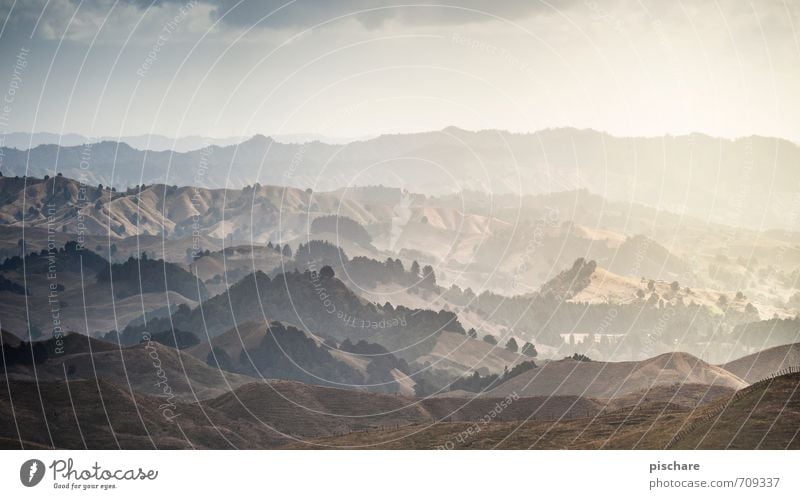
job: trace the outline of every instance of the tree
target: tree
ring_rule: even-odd
[[[412,276],[416,279],[419,278],[420,274],[420,267],[419,263],[415,260],[414,259],[410,268],[410,272]]]
[[[474,339],[478,338],[477,337],[477,333],[475,329],[474,328],[470,328],[467,334],[468,334],[468,336]]]
[[[287,258],[291,258],[292,256],[292,251],[289,245],[287,244],[285,244],[283,249],[282,252],[283,256]]]
[[[642,289],[638,289],[636,293],[636,296],[641,299],[642,299],[645,297],[645,293]]]
[[[320,271],[320,275],[321,279],[330,279],[334,277],[335,273],[331,266],[327,265],[326,265],[322,267]]]
[[[433,267],[427,264],[422,270],[422,282],[424,286],[430,289],[434,289],[436,285],[436,279]]]
[[[726,296],[722,294],[721,294],[718,299],[718,302],[717,302],[720,307],[724,307],[727,306],[728,302],[728,300]]]
[[[670,285],[671,290],[674,292],[678,292],[680,288],[678,281],[673,281]]]
[[[518,352],[519,348],[517,343],[513,337],[508,340],[508,341],[505,346],[505,348],[511,352],[515,353]]]
[[[420,397],[424,397],[432,394],[436,392],[437,390],[436,386],[427,379],[421,378],[423,379],[416,380],[416,384],[414,386],[415,396]]]
[[[491,335],[488,334],[483,337],[483,341],[492,345],[497,345],[497,341],[495,337]]]
[[[652,292],[653,291],[655,290],[655,281],[651,279],[648,283],[648,290]]]
[[[535,347],[532,343],[528,342],[526,342],[523,346],[521,352],[522,354],[532,358],[538,357],[538,353]]]

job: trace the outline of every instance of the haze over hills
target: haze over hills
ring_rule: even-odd
[[[503,196],[490,217],[477,196],[459,210],[449,197],[434,198],[381,187],[318,193],[272,186],[255,186],[239,190],[213,190],[153,185],[118,193],[59,176],[47,179],[0,177],[0,209],[7,246],[0,251],[7,259],[0,269],[4,327],[24,337],[47,328],[48,290],[47,267],[55,257],[63,322],[72,330],[96,333],[135,331],[152,318],[157,333],[175,328],[204,336],[222,334],[241,322],[266,318],[296,325],[312,334],[378,342],[390,349],[415,347],[406,361],[421,359],[463,370],[473,365],[495,372],[515,363],[504,354],[480,354],[481,344],[440,336],[443,320],[427,331],[418,330],[401,340],[388,327],[362,333],[323,324],[329,318],[320,291],[333,298],[339,314],[375,321],[409,319],[395,308],[402,306],[416,318],[440,316],[460,321],[455,334],[475,327],[477,341],[488,335],[503,344],[514,338],[519,348],[531,341],[547,356],[581,353],[605,360],[642,359],[678,348],[718,364],[767,346],[798,341],[794,321],[800,305],[795,299],[800,252],[793,233],[758,232],[703,224],[693,219],[627,205],[636,215],[599,227],[588,212],[608,202],[582,191],[520,199],[528,216],[521,223],[509,209],[511,200]],[[626,231],[652,216],[673,233],[650,237]],[[52,243],[71,234],[85,241],[80,253],[73,242],[60,249]],[[313,275],[326,265],[336,272],[329,288]],[[285,293],[272,280],[283,275],[292,284]],[[766,260],[744,257],[747,243]],[[265,289],[274,293],[257,302],[254,298]],[[742,251],[719,247],[724,243],[740,245]],[[14,312],[21,309],[34,312],[30,319]],[[577,201],[582,211],[566,211]],[[465,352],[459,361],[448,352]],[[770,334],[770,319],[780,328]],[[105,312],[113,304],[116,316]]]
[[[603,267],[623,275],[681,282],[692,287],[716,287],[776,295],[784,303],[793,293],[770,286],[761,276],[771,271],[782,286],[792,285],[800,259],[800,233],[785,231],[758,232],[714,224],[633,204],[615,203],[583,191],[516,198],[512,196],[493,197],[475,193],[460,201],[451,197],[432,198],[395,189],[361,188],[330,192],[315,192],[258,185],[236,190],[214,190],[151,185],[122,192],[113,192],[61,177],[43,180],[2,177],[0,181],[0,229],[9,231],[0,252],[8,256],[20,253],[12,230],[26,228],[29,248],[40,249],[48,227],[59,233],[76,233],[80,221],[81,234],[95,245],[107,245],[109,236],[117,248],[136,235],[134,256],[148,246],[170,261],[185,260],[188,253],[225,246],[291,242],[294,247],[309,240],[325,238],[344,248],[350,256],[414,259],[450,270],[463,287],[532,290],[580,257],[595,260]],[[334,215],[362,226],[372,240],[368,245],[342,230],[309,230],[319,219]],[[132,254],[120,251],[118,258]]]
[[[3,174],[41,176],[61,172],[71,178],[85,178],[88,185],[104,184],[123,189],[142,182],[184,186],[239,188],[256,183],[327,190],[346,187],[384,184],[434,196],[470,191],[525,195],[587,189],[615,201],[640,203],[691,215],[703,220],[751,228],[794,228],[783,215],[794,206],[793,190],[800,180],[800,174],[794,166],[800,161],[800,146],[781,139],[754,136],[735,140],[720,139],[698,134],[674,137],[634,138],[615,137],[594,130],[551,129],[529,134],[516,134],[495,130],[473,132],[451,127],[439,131],[381,136],[337,146],[323,143],[286,144],[258,135],[236,145],[212,146],[183,153],[139,150],[126,143],[102,142],[88,146],[41,145],[28,151],[4,148]]]
[[[800,63],[800,2],[719,2],[462,0],[405,5],[385,0],[1,1],[0,64],[5,70],[0,110],[0,448],[33,449],[726,449],[800,449]],[[479,471],[388,467],[380,480],[357,465],[329,477],[306,462],[292,468],[296,475],[223,470],[218,483],[251,481],[264,496],[309,483],[329,495],[433,495],[422,476],[459,499],[489,484],[484,495],[599,495],[588,474],[571,463],[558,473],[520,475],[484,459]],[[685,479],[737,478],[680,475],[663,455],[649,478],[652,490]],[[20,467],[22,486],[36,485],[42,466]],[[606,473],[617,497],[627,484]]]
[[[654,208],[635,194],[623,199],[607,188],[602,196],[584,189],[591,180],[613,186],[613,172],[630,179],[632,171],[614,167],[600,181],[589,172],[552,184],[572,189],[556,192],[527,183],[529,192],[458,190],[401,182],[398,187],[353,184],[339,189],[333,176],[311,188],[280,185],[297,181],[292,175],[271,185],[242,181],[243,187],[222,189],[157,183],[119,189],[65,176],[0,176],[0,318],[6,374],[13,393],[29,389],[33,379],[44,384],[48,405],[59,410],[67,402],[55,392],[66,382],[82,402],[108,403],[125,412],[141,406],[144,414],[103,421],[97,409],[87,409],[92,446],[237,448],[401,445],[431,447],[494,411],[488,441],[501,446],[665,447],[684,422],[695,425],[695,413],[740,395],[750,382],[796,366],[793,343],[800,341],[800,233],[788,229],[756,230],[738,215],[718,223],[700,210]],[[346,174],[364,157],[411,153],[460,158],[455,151],[441,152],[441,136],[472,141],[482,151],[493,151],[492,133],[449,129],[440,133],[375,138],[344,147],[335,159]],[[35,399],[22,398],[23,433],[0,435],[3,446],[80,446],[76,439],[51,440],[35,434],[43,425],[70,429],[56,414],[36,414]],[[253,165],[267,149],[297,156],[299,147],[254,138],[237,150],[214,146],[213,151]],[[156,157],[189,161],[194,153],[149,152],[138,157],[154,172],[164,172]],[[164,404],[181,413],[190,429],[180,433],[157,413]],[[768,446],[795,445],[791,434],[769,433]],[[494,439],[513,428],[519,425],[523,436],[510,445]],[[315,142],[301,150],[313,160],[332,146]],[[542,132],[541,140],[576,140],[565,130]],[[746,197],[754,203],[768,186],[756,181]],[[515,144],[531,148],[529,136],[507,136]],[[117,152],[99,143],[103,165]],[[657,430],[653,439],[636,434],[648,424]],[[556,153],[546,167],[566,172]],[[594,132],[581,132],[577,146],[590,142]],[[735,153],[738,142],[725,142],[720,150]],[[122,148],[122,158],[134,158],[139,151]],[[774,417],[774,405],[753,420]],[[115,440],[115,424],[130,431]],[[719,432],[747,447],[725,427]],[[309,165],[295,158],[298,175]],[[169,394],[155,383],[168,378]],[[405,176],[419,165],[401,164]],[[631,431],[617,429],[631,419]]]

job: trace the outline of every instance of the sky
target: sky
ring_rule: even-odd
[[[525,0],[441,0],[420,4],[383,0],[252,0],[0,0],[0,132],[31,131],[119,136],[155,133],[171,136],[201,135],[214,137],[303,134],[345,138],[456,127],[527,132],[554,127],[592,128],[623,136],[678,135],[695,132],[724,137],[761,135],[800,140],[800,2],[779,1]]]

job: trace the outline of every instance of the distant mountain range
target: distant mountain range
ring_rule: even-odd
[[[498,194],[544,194],[585,188],[610,200],[639,203],[731,226],[758,228],[796,228],[789,214],[797,203],[795,196],[800,180],[800,146],[782,139],[755,136],[732,140],[697,134],[673,137],[635,138],[614,137],[601,132],[569,128],[553,129],[527,134],[516,134],[503,131],[467,131],[452,127],[439,131],[384,136],[338,145],[320,142],[288,143],[258,135],[238,144],[223,143],[196,148],[189,145],[158,151],[145,151],[126,142],[105,141],[88,145],[40,145],[29,150],[2,148],[2,173],[7,176],[42,176],[59,172],[94,185],[102,183],[119,189],[143,183],[239,188],[257,183],[319,191],[373,185],[387,185],[429,195],[475,192]]]
[[[233,145],[242,142],[247,137],[235,137],[215,138],[195,135],[173,138],[157,134],[146,134],[116,137],[112,136],[89,137],[84,135],[72,133],[61,134],[44,132],[33,133],[17,132],[12,132],[0,136],[0,146],[22,150],[26,150],[44,145],[59,145],[63,147],[71,147],[108,141],[125,143],[133,148],[141,150],[160,151],[171,150],[177,152],[185,152],[200,149],[211,144],[219,146]]]
[[[13,132],[0,135],[0,147],[5,147],[26,150],[43,145],[59,145],[63,147],[81,146],[87,144],[103,142],[107,141],[125,143],[133,148],[141,150],[185,152],[201,149],[210,145],[221,146],[235,145],[247,140],[247,136],[221,137],[217,138],[197,135],[191,135],[179,137],[170,137],[159,134],[147,134],[120,136],[108,136],[90,137],[82,134],[70,133],[61,134],[44,132],[33,133],[19,132]],[[275,136],[276,140],[286,143],[302,143],[314,141],[319,141],[336,144],[349,142],[353,139],[329,137],[318,134],[281,134]]]

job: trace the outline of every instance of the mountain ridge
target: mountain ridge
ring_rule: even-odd
[[[615,137],[602,132],[562,128],[524,134],[446,129],[440,131],[387,135],[337,146],[320,142],[285,144],[257,135],[239,144],[184,152],[145,152],[108,142],[92,145],[67,147],[45,146],[27,151],[5,148],[4,175],[41,175],[61,172],[74,177],[82,175],[92,183],[110,184],[120,189],[142,182],[197,186],[196,175],[201,168],[204,187],[239,187],[257,182],[290,187],[330,190],[353,185],[376,185],[396,178],[396,185],[417,192],[440,195],[474,188],[498,194],[508,192],[531,194],[586,188],[618,201],[633,201],[652,206],[652,192],[661,192],[658,207],[683,211],[704,220],[723,221],[733,218],[736,226],[787,228],[780,212],[781,203],[791,202],[790,187],[800,181],[800,172],[791,166],[800,160],[800,146],[784,139],[755,136],[731,140],[698,134],[652,138]],[[737,193],[744,197],[741,206],[760,206],[763,210],[727,210],[721,201]],[[757,176],[752,174],[756,164],[771,165]],[[454,185],[451,178],[480,179]],[[738,191],[743,178],[750,186],[743,194]],[[433,171],[428,165],[437,164],[440,168]],[[375,168],[365,171],[363,167],[374,164]],[[80,169],[82,160],[89,168]]]

